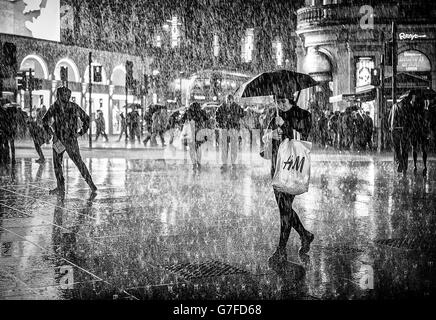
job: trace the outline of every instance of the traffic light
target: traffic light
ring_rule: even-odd
[[[378,68],[373,68],[375,69],[371,69],[371,82],[370,84],[374,86],[380,86],[381,79],[380,78],[380,69]]]
[[[62,66],[60,68],[60,75],[61,81],[68,81],[68,67]]]
[[[131,61],[126,61],[126,87],[130,89],[134,88],[133,87],[133,62]]]
[[[102,66],[93,66],[93,71],[94,77],[93,81],[96,82],[102,82]]]
[[[17,83],[17,90],[27,90],[27,77],[26,72],[18,72],[16,77]]]
[[[142,93],[140,94],[144,95],[147,95],[149,90],[149,78],[147,74],[144,74],[144,82],[142,88]]]

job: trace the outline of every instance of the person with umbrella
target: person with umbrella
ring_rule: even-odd
[[[256,100],[261,101],[265,101],[269,97],[275,97],[276,111],[276,115],[270,122],[268,128],[273,130],[272,152],[271,163],[271,177],[274,177],[279,146],[286,138],[290,139],[294,139],[294,130],[300,132],[301,136],[303,140],[308,138],[312,124],[311,113],[298,107],[294,101],[294,93],[299,92],[303,89],[315,86],[317,82],[307,74],[299,73],[289,70],[277,70],[275,71],[262,73],[245,83],[236,91],[235,95],[242,101],[246,99],[252,102]],[[281,264],[287,262],[287,257],[286,248],[290,233],[293,227],[297,232],[301,240],[301,246],[298,253],[303,257],[310,249],[310,244],[314,240],[314,236],[310,231],[306,230],[292,206],[295,195],[290,194],[274,190],[275,198],[279,208],[280,216],[280,234],[278,246],[276,250],[270,258],[270,263],[274,264],[278,263]]]
[[[240,122],[245,115],[244,111],[234,100],[233,95],[228,95],[227,99],[227,103],[223,103],[216,111],[216,120],[217,126],[220,130],[220,141],[222,164],[221,170],[225,170],[227,168],[228,156],[228,152],[230,148],[230,158],[232,167],[234,167],[237,159],[238,143],[240,126]]]
[[[127,125],[126,119],[123,112],[120,112],[119,117],[120,115],[120,123],[121,129],[118,141],[120,141],[124,132],[125,135],[125,139],[126,141],[128,140]]]
[[[62,167],[63,154],[66,151],[71,159],[79,170],[82,176],[90,187],[92,194],[96,194],[97,189],[87,168],[81,157],[77,138],[86,133],[89,128],[90,118],[78,105],[70,101],[71,94],[71,90],[65,87],[59,87],[56,93],[57,99],[54,104],[50,107],[42,119],[45,130],[53,135],[53,162],[57,184],[55,189],[50,190],[50,194],[57,194],[61,196],[65,195],[65,181],[63,176]],[[78,132],[78,119],[80,119],[83,127]],[[53,120],[53,131],[50,127],[51,120]]]
[[[132,105],[132,110],[130,113],[130,124],[131,128],[130,135],[131,140],[134,141],[136,136],[138,140],[140,143],[140,116],[137,110],[138,106],[136,105]]]
[[[408,165],[408,157],[409,145],[408,132],[405,130],[408,126],[408,121],[409,111],[411,108],[411,97],[407,96],[400,101],[393,105],[391,109],[388,117],[390,126],[389,128],[392,142],[394,150],[394,160],[398,165],[397,172],[406,174]]]
[[[5,164],[11,160],[12,165],[16,163],[15,154],[15,146],[14,142],[19,128],[18,121],[18,115],[19,111],[17,107],[18,105],[14,103],[7,103],[0,107],[0,162]]]
[[[105,130],[105,120],[103,114],[104,113],[100,110],[98,110],[97,113],[97,117],[95,121],[96,125],[96,136],[95,141],[97,141],[100,135],[100,134],[105,138],[106,142],[108,142],[108,138],[106,133]]]
[[[277,96],[277,106],[278,110],[277,115],[269,124],[268,128],[273,130],[272,155],[271,164],[271,177],[273,177],[275,172],[278,150],[281,142],[287,138],[294,139],[294,129],[300,133],[303,140],[308,138],[311,128],[311,113],[300,108],[295,104],[292,97]],[[298,252],[302,255],[306,254],[310,249],[310,244],[314,239],[314,235],[306,229],[301,222],[298,215],[292,207],[295,196],[290,194],[274,190],[275,197],[279,208],[280,216],[280,235],[278,247],[271,258],[273,262],[282,263],[287,260],[286,247],[292,227],[296,230],[300,237],[301,241],[301,246]]]
[[[193,121],[193,127],[194,127],[192,140],[188,142],[189,150],[190,155],[194,170],[198,168],[199,170],[201,167],[201,145],[205,142],[207,138],[203,137],[197,137],[200,130],[207,128],[208,119],[207,114],[201,107],[199,103],[195,102],[191,104],[182,117],[180,122],[186,125],[191,125],[191,121]]]

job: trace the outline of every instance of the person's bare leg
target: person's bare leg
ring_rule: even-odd
[[[426,176],[427,172],[427,156],[426,147],[423,143],[422,148],[422,154],[424,167],[423,171],[423,175]]]

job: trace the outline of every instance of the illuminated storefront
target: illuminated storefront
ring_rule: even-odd
[[[300,39],[297,52],[297,70],[309,74],[321,84],[301,95],[300,104],[307,108],[310,98],[328,97],[328,103],[321,101],[322,108],[329,110],[341,111],[357,102],[372,115],[376,127],[380,127],[384,111],[379,111],[379,102],[376,98],[376,88],[371,85],[371,69],[379,68],[386,43],[392,38],[392,20],[394,16],[397,23],[398,65],[397,64],[398,96],[408,89],[415,87],[426,87],[436,89],[436,26],[433,21],[436,11],[436,3],[422,4],[418,2],[412,4],[408,1],[391,2],[382,0],[368,7],[372,18],[365,20],[360,7],[355,1],[345,0],[333,4],[307,0],[305,6],[297,11],[297,33]],[[391,100],[392,67],[386,66],[385,71],[385,101]]]

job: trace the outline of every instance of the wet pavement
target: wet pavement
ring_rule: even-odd
[[[410,171],[406,177],[396,173],[390,159],[374,156],[313,155],[311,186],[308,193],[296,197],[294,207],[306,227],[316,235],[308,257],[298,257],[299,239],[293,230],[288,245],[288,263],[280,266],[268,265],[268,259],[278,243],[279,217],[269,179],[269,162],[252,153],[244,153],[235,169],[222,172],[215,161],[219,156],[213,152],[205,153],[203,170],[194,172],[185,153],[167,148],[154,158],[109,157],[108,153],[85,159],[100,193],[93,200],[85,183],[70,160],[65,159],[67,192],[64,200],[47,194],[55,183],[51,160],[40,166],[23,151],[18,150],[18,161],[15,167],[0,168],[0,299],[328,299],[365,299],[425,297],[433,296],[436,290],[435,253],[436,161],[431,157],[427,179]]]

